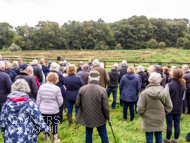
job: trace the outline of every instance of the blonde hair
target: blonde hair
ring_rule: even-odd
[[[5,61],[5,69],[11,69],[11,63],[9,61]]]
[[[131,66],[127,69],[127,73],[133,73],[134,75],[135,71],[135,70],[133,66]]]
[[[27,68],[28,72],[29,75],[33,75],[33,67],[32,66],[28,66]]]
[[[70,64],[67,69],[67,73],[70,75],[71,74],[75,74],[76,76],[76,66],[74,64]]]
[[[47,82],[49,82],[55,84],[59,81],[59,79],[58,74],[54,72],[50,72],[50,74],[49,72],[46,78]]]
[[[13,66],[15,66],[19,67],[18,62],[19,61],[13,61]]]

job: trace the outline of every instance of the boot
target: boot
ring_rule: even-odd
[[[72,114],[67,114],[68,119],[69,123],[69,128],[73,123],[72,118]]]
[[[75,114],[75,118],[76,126],[79,124],[76,122],[77,114]]]
[[[178,143],[176,141],[172,140],[172,143]]]
[[[162,143],[171,143],[165,139],[165,141],[164,139]]]
[[[55,134],[54,133],[53,138],[54,143],[57,143],[61,141],[60,138],[59,140],[57,134]]]

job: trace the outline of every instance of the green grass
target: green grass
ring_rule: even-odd
[[[123,111],[119,104],[119,100],[117,100],[117,106],[115,110],[114,110],[110,108],[110,112],[113,129],[114,132],[118,143],[144,143],[146,142],[145,135],[141,128],[141,117],[137,114],[135,114],[135,120],[132,122],[128,121],[130,120],[129,110],[128,113],[128,118],[126,122],[123,122],[122,119],[123,119],[122,112]],[[73,124],[70,128],[68,125],[68,121],[66,117],[66,113],[64,113],[63,116],[66,121],[59,126],[58,135],[61,140],[61,143],[84,143],[85,141],[85,127],[81,125],[79,125]],[[190,115],[184,114],[181,118],[181,122],[180,127],[181,125],[181,131],[179,139],[179,143],[186,143],[184,136],[190,131]],[[94,128],[93,137],[93,143],[101,143],[101,140],[98,133],[96,128]],[[107,123],[107,130],[109,141],[110,143],[114,143],[114,139],[112,135],[111,129]],[[44,141],[43,135],[41,132],[38,139],[38,143],[43,143]],[[163,139],[165,139],[166,133],[166,126],[163,132]],[[111,108],[112,98],[112,94],[109,99],[110,106]],[[1,135],[0,136],[0,143],[3,143],[3,139]],[[173,132],[171,139],[173,139]],[[73,112],[73,118],[74,116],[74,110]]]

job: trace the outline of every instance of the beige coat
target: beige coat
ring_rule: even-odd
[[[145,132],[161,132],[165,129],[164,128],[165,115],[171,112],[173,107],[170,97],[170,96],[169,92],[165,90],[161,85],[160,87],[160,83],[158,84],[149,84],[145,90],[140,94],[138,103],[137,104],[137,111],[140,115],[142,118],[142,130]]]
[[[95,65],[93,69],[90,70],[95,70],[99,72],[100,73],[100,77],[99,84],[103,87],[105,88],[105,83],[109,84],[110,80],[110,78],[107,71],[103,68],[98,65],[96,65],[96,67]]]

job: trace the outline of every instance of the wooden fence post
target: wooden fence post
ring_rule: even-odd
[[[106,61],[104,61],[104,67],[106,70]]]
[[[135,61],[134,63],[134,68],[135,66]]]

